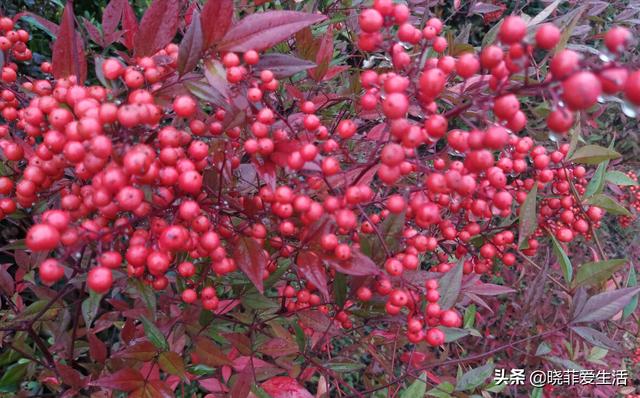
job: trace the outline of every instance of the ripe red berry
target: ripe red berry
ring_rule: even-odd
[[[554,48],[560,39],[561,33],[559,28],[549,22],[540,26],[536,32],[535,38],[536,40],[536,45],[540,48],[546,50],[550,50]]]
[[[425,339],[428,344],[435,347],[436,346],[440,346],[444,344],[445,340],[445,334],[439,329],[435,328],[431,328],[426,332],[426,336]]]
[[[379,31],[382,26],[384,22],[383,17],[378,10],[374,9],[365,9],[360,13],[359,18],[359,22],[361,29],[365,32],[370,33],[374,33]]]
[[[501,26],[498,34],[501,41],[506,44],[512,44],[517,43],[523,40],[526,34],[526,24],[522,18],[518,16],[511,15],[505,18]]]
[[[595,104],[602,91],[602,87],[600,81],[597,76],[590,72],[584,71],[573,75],[564,81],[562,85],[563,89],[562,98],[572,110],[583,110],[588,108]]]
[[[58,230],[52,226],[47,224],[36,224],[31,227],[27,233],[26,238],[26,244],[29,249],[33,251],[46,251],[55,249],[58,245],[60,241],[60,234]]]
[[[113,279],[111,270],[105,267],[99,266],[90,270],[87,276],[87,284],[89,288],[100,294],[106,293],[111,287],[113,282]]]

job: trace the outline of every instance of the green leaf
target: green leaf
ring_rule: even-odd
[[[304,332],[297,322],[296,321],[293,325],[295,333],[295,336],[296,342],[300,351],[301,352],[305,352],[306,342],[306,340]]]
[[[82,302],[81,309],[83,318],[87,327],[90,328],[92,323],[96,316],[98,312],[101,299],[102,295],[95,292],[91,289],[89,289],[89,297]]]
[[[460,377],[456,382],[455,391],[469,391],[473,390],[484,383],[486,379],[490,377],[493,373],[494,367],[494,363],[488,363],[480,367],[475,368],[467,372]]]
[[[276,310],[280,308],[280,304],[272,299],[255,292],[243,296],[241,299],[242,304],[246,307],[255,310]]]
[[[439,281],[439,285],[438,290],[440,294],[439,304],[442,310],[446,310],[452,307],[456,302],[461,289],[462,276],[463,272],[463,263],[459,262],[455,267],[447,272]]]
[[[445,334],[445,343],[453,342],[470,334],[468,330],[457,328],[446,327],[440,326],[441,327],[437,327]]]
[[[334,359],[327,362],[325,362],[324,366],[336,372],[341,373],[348,373],[352,372],[357,371],[366,367],[364,364],[356,362],[352,360],[342,359]]]
[[[596,363],[604,366],[608,366],[607,365],[604,361],[601,360],[607,355],[609,351],[606,349],[601,347],[595,346],[590,350],[590,351],[586,359],[590,362],[592,363]]]
[[[573,267],[571,262],[566,253],[562,247],[560,243],[552,233],[549,233],[552,241],[553,249],[554,253],[557,258],[562,270],[564,278],[567,283],[571,283],[573,275]]]
[[[28,362],[24,363],[16,363],[10,366],[5,370],[4,370],[1,378],[0,379],[0,392],[7,393],[17,392],[20,386],[21,381],[22,382],[27,371]]]
[[[467,329],[468,328],[473,328],[475,321],[475,317],[477,309],[476,305],[474,304],[470,304],[465,310],[464,316],[463,319],[463,328]]]
[[[597,206],[613,214],[618,215],[631,216],[632,214],[624,207],[614,199],[604,194],[598,194],[586,199],[585,203],[590,205]]]
[[[152,317],[155,317],[156,311],[156,296],[152,288],[148,285],[143,283],[137,279],[129,279],[129,283],[133,290],[135,295],[139,296],[143,301],[147,307]]]
[[[634,296],[628,304],[624,307],[623,314],[623,319],[625,319],[631,315],[634,312],[638,305],[638,296]],[[637,277],[635,268],[633,263],[631,261],[630,265],[630,269],[626,283],[626,287],[633,287],[637,286],[638,280],[637,282]]]
[[[585,191],[584,197],[589,197],[593,195],[602,193],[604,186],[605,180],[604,176],[605,176],[606,169],[610,161],[605,161],[599,164]]]
[[[159,349],[163,351],[169,351],[169,345],[165,337],[162,333],[153,322],[143,315],[141,318],[146,335],[150,342],[156,346]]]
[[[627,259],[613,259],[611,260],[585,263],[581,265],[577,272],[573,285],[575,287],[582,285],[594,285],[605,281],[611,277],[611,275],[627,263]]]
[[[424,398],[426,390],[427,383],[426,385],[427,379],[426,372],[422,372],[419,378],[414,381],[410,386],[401,393],[400,398]]]
[[[585,146],[578,148],[568,160],[572,161],[576,163],[589,164],[598,164],[607,160],[617,159],[621,157],[619,153],[611,149],[607,148],[597,145],[585,145]]]
[[[551,352],[551,348],[547,343],[543,342],[541,343],[540,343],[536,351],[535,355],[538,356],[542,356],[547,354]]]
[[[534,184],[531,190],[528,194],[520,210],[519,217],[519,229],[518,246],[522,248],[523,243],[534,233],[537,227],[536,201],[537,197],[537,184]]]
[[[534,17],[527,23],[527,27],[533,27],[543,22],[556,10],[559,5],[564,0],[556,0],[550,4]]]
[[[347,289],[346,276],[340,272],[336,272],[334,277],[333,288],[336,304],[341,308],[344,304],[346,299],[347,293]]]
[[[543,391],[541,387],[534,387],[530,395],[530,398],[541,398],[543,397],[542,393]]]
[[[452,394],[454,390],[454,386],[448,382],[444,382],[437,385],[437,386],[426,392],[426,396],[432,396],[438,398],[452,398],[451,392]]]
[[[568,25],[563,30],[559,42],[556,46],[554,54],[563,50],[566,46],[573,31],[580,20],[586,8],[585,6],[580,6],[582,7],[577,8],[567,15],[573,14]]]
[[[482,41],[482,47],[484,47],[494,42],[496,38],[503,20],[501,20],[491,28],[483,38]]]
[[[616,170],[606,172],[605,177],[606,181],[619,186],[637,186],[639,183],[632,179],[624,173]]]
[[[251,392],[258,398],[272,398],[266,391],[257,385],[255,384],[254,383],[251,387]]]
[[[161,369],[167,373],[177,376],[184,380],[185,382],[189,382],[185,372],[184,362],[181,356],[175,352],[169,351],[161,353],[158,359],[158,363]]]

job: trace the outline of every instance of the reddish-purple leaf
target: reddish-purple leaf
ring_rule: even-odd
[[[91,22],[85,18],[82,18],[82,23],[87,32],[88,32],[89,36],[94,42],[102,47],[104,47],[104,40],[102,35],[98,29],[98,28],[94,26]]]
[[[273,398],[313,398],[312,394],[297,382],[297,380],[286,376],[276,376],[278,377],[273,377],[261,384],[262,389]]]
[[[161,369],[166,372],[173,375],[180,377],[184,380],[188,380],[186,374],[185,369],[184,362],[181,356],[175,352],[171,351],[167,351],[160,354],[158,359],[158,363]]]
[[[316,54],[315,59],[317,66],[316,68],[309,70],[309,76],[317,81],[321,81],[329,69],[329,65],[333,57],[333,52],[334,48],[333,43],[333,28],[330,26],[326,33],[321,36],[320,45]]]
[[[16,22],[24,16],[27,16],[34,19],[52,34],[52,35],[57,36],[60,28],[58,25],[40,16],[35,14],[28,11],[24,11],[17,14],[13,17],[13,21]]]
[[[296,263],[301,274],[318,289],[326,300],[329,301],[329,294],[327,286],[327,278],[325,269],[320,257],[316,253],[309,251],[301,251],[297,257]]]
[[[128,1],[125,1],[122,13],[122,25],[124,32],[124,45],[130,50],[134,48],[135,40],[138,30],[138,21],[134,11]]]
[[[68,2],[65,6],[59,31],[53,45],[52,56],[52,70],[54,77],[59,78],[69,77],[75,75],[80,83],[85,81],[87,70],[86,61],[83,46],[80,36],[76,34],[74,27],[74,19],[72,3]]]
[[[140,388],[145,384],[145,380],[140,372],[131,368],[124,368],[112,374],[107,375],[89,383],[91,385],[111,389],[115,389],[127,392],[133,391]]]
[[[179,20],[180,2],[173,0],[154,0],[146,11],[140,23],[140,27],[135,38],[135,43],[134,52],[136,56],[148,56],[152,55],[170,43],[176,34],[179,24]]]
[[[131,393],[127,398],[175,398],[172,389],[168,386],[166,382],[161,380],[150,380],[141,387]]]
[[[91,357],[95,362],[102,363],[106,360],[107,354],[107,349],[105,343],[100,340],[92,331],[87,333],[89,344],[89,348]]]
[[[8,297],[10,297],[14,294],[15,288],[15,284],[13,278],[6,269],[5,266],[0,266],[0,291]]]
[[[155,357],[158,353],[158,349],[149,341],[141,341],[122,350],[113,355],[116,358],[134,359],[140,361],[148,361]]]
[[[297,353],[299,349],[295,342],[282,338],[277,337],[269,340],[260,346],[259,351],[267,355],[271,356],[275,358],[292,354]]]
[[[462,290],[465,292],[475,293],[476,295],[487,296],[494,296],[504,294],[512,293],[516,292],[515,290],[507,287],[488,283],[484,283],[480,284],[474,285]]]
[[[203,33],[201,27],[201,22],[196,12],[180,44],[177,65],[177,69],[180,74],[181,75],[192,70],[196,67],[203,49]]]
[[[630,287],[602,293],[593,296],[589,298],[580,312],[576,315],[572,322],[573,323],[602,321],[610,319],[625,307],[631,300],[634,296],[640,292],[640,287]]]
[[[115,32],[122,17],[124,7],[124,3],[128,0],[111,0],[104,9],[102,17],[102,30],[105,37],[112,35]]]
[[[199,357],[200,361],[206,365],[210,366],[215,367],[226,365],[230,365],[231,363],[226,354],[212,341],[208,337],[200,336],[195,339],[195,343],[196,351]]]
[[[441,278],[440,277],[438,290],[440,294],[440,298],[439,302],[440,306],[444,311],[454,306],[456,302],[461,289],[463,270],[463,264],[461,262],[451,269]]]
[[[204,6],[200,17],[204,40],[204,49],[208,48],[215,44],[224,37],[232,23],[234,9],[233,0],[208,0]]]
[[[298,31],[308,26],[326,19],[324,15],[306,13],[294,11],[272,11],[268,12],[252,14],[244,18],[230,29],[219,44],[218,48],[223,51],[230,51],[245,52],[252,49],[258,51],[265,50],[282,41],[287,39]]]
[[[370,258],[357,249],[352,248],[351,250],[352,258],[347,261],[340,261],[334,258],[328,259],[329,265],[338,271],[345,274],[355,276],[374,276],[380,273],[380,269],[376,265]]]
[[[56,368],[58,372],[61,376],[64,383],[72,387],[77,389],[82,388],[86,385],[86,381],[82,374],[70,366],[59,363],[56,363]]]
[[[261,246],[255,239],[248,237],[240,237],[236,243],[233,253],[233,257],[237,265],[247,276],[253,283],[260,293],[264,293],[263,278],[267,263],[267,258]]]
[[[246,335],[239,333],[227,333],[222,335],[228,342],[242,354],[247,355],[251,355],[252,351],[251,347],[252,345],[251,341]]]
[[[314,68],[316,65],[312,62],[305,60],[286,54],[273,53],[262,55],[258,63],[254,68],[255,73],[266,69],[270,70],[274,75],[278,79],[292,76],[302,71]]]

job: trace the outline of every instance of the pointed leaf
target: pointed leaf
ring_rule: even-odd
[[[447,343],[452,342],[469,335],[471,333],[467,330],[458,328],[456,328],[440,326],[437,328],[440,329],[445,335],[445,343]]]
[[[461,286],[463,270],[463,265],[461,261],[456,266],[447,272],[439,281],[439,285],[438,290],[440,294],[439,304],[442,310],[446,310],[454,306],[461,290]]]
[[[606,181],[619,186],[637,186],[638,182],[632,179],[624,173],[616,170],[606,172],[605,177]]]
[[[133,359],[144,362],[152,360],[158,353],[158,348],[149,341],[143,341],[130,345],[123,350],[117,352],[112,356],[115,358]]]
[[[577,149],[569,159],[569,160],[577,163],[590,164],[598,164],[604,161],[613,159],[617,159],[621,157],[619,153],[611,149],[596,145],[587,145]]]
[[[310,251],[303,251],[298,254],[296,262],[301,274],[318,289],[326,300],[329,301],[329,294],[327,286],[327,275],[320,257],[316,254]]]
[[[147,9],[141,20],[139,29],[135,37],[135,43],[134,52],[136,56],[140,57],[153,55],[172,41],[177,31],[179,23],[179,14],[181,2],[173,0],[153,0],[151,4]]]
[[[605,179],[605,173],[609,162],[605,161],[598,165],[596,171],[590,181],[583,196],[588,197],[593,195],[602,193],[604,187]]]
[[[620,351],[620,346],[603,333],[595,329],[588,327],[576,326],[572,326],[571,329],[573,331],[584,339],[588,342],[594,345],[610,350],[616,351]]]
[[[256,288],[260,293],[264,293],[263,282],[262,278],[267,264],[267,258],[261,246],[255,239],[248,237],[241,237],[238,240],[234,248],[233,257],[237,265],[253,283]]]
[[[554,253],[560,265],[564,278],[567,283],[571,283],[573,276],[573,267],[571,262],[565,251],[560,243],[552,233],[549,233],[550,238],[551,237],[553,248]]]
[[[301,385],[299,384],[297,380],[286,376],[277,376],[269,379],[261,384],[261,387],[267,394],[273,398],[313,398],[313,395]]]
[[[106,360],[107,354],[107,349],[105,343],[97,337],[96,338],[95,334],[92,332],[87,333],[89,344],[89,348],[91,357],[94,361],[98,363],[102,363]]]
[[[523,243],[534,233],[537,227],[536,198],[537,200],[537,184],[534,184],[531,190],[527,195],[525,200],[520,209],[519,218],[519,229],[518,246],[522,247]]]
[[[233,13],[234,11],[233,0],[208,0],[204,6],[200,17],[202,24],[202,28],[204,39],[204,49],[208,48],[220,41],[228,31],[233,21]]]
[[[315,63],[292,56],[293,55],[274,53],[270,53],[261,56],[257,65],[253,68],[257,72],[268,69],[273,73],[275,77],[279,79],[293,76],[298,73],[312,68],[316,66]]]
[[[124,2],[122,17],[122,25],[124,32],[124,45],[130,50],[134,49],[135,43],[135,38],[137,34],[139,27],[137,18],[135,13],[133,9],[129,3],[129,0]]]
[[[90,385],[110,389],[115,389],[127,392],[133,391],[141,387],[145,384],[145,380],[140,372],[134,369],[128,368],[124,368],[112,374],[107,375],[89,383]]]
[[[527,24],[528,27],[533,27],[543,22],[556,10],[560,3],[565,0],[555,0],[529,21]]]
[[[166,372],[173,375],[177,376],[186,381],[188,381],[186,374],[183,360],[181,356],[175,352],[168,351],[160,354],[158,359],[158,363],[161,369]]]
[[[475,368],[467,372],[460,377],[456,382],[455,391],[469,391],[473,390],[484,383],[493,373],[494,367],[494,363],[488,363],[480,367]]]
[[[613,214],[617,215],[632,216],[632,214],[624,207],[614,199],[604,194],[598,194],[586,199],[585,203],[590,205],[597,206]]]
[[[144,316],[142,316],[141,319],[147,337],[151,343],[159,349],[163,351],[169,351],[169,346],[167,340],[163,334],[151,320]]]
[[[181,75],[191,71],[196,67],[200,59],[203,48],[203,36],[200,19],[195,12],[191,23],[187,29],[179,47],[179,51],[177,63],[177,69]]]
[[[105,37],[111,35],[115,32],[122,17],[123,12],[124,8],[124,0],[111,0],[103,10],[102,19],[102,30]]]
[[[575,317],[572,323],[588,322],[609,320],[625,307],[631,300],[635,296],[640,292],[640,287],[630,287],[598,294],[589,298],[580,312]]]
[[[620,269],[623,265],[627,263],[627,259],[613,259],[611,260],[585,263],[581,265],[577,272],[573,286],[588,285],[595,285],[605,281],[611,277],[613,273]]]
[[[634,296],[630,302],[624,307],[623,314],[623,319],[625,319],[629,316],[634,312],[638,305],[638,296]],[[634,264],[630,262],[630,269],[626,283],[626,287],[634,287],[638,284],[636,272]]]
[[[218,45],[218,50],[225,51],[245,52],[249,50],[261,51],[267,49],[280,42],[290,37],[298,31],[306,27],[326,19],[323,15],[292,11],[270,11],[270,12],[251,14],[241,20],[228,31],[222,40]]]
[[[427,380],[426,372],[422,372],[418,378],[406,389],[400,394],[400,398],[423,398],[426,392]]]
[[[504,286],[494,284],[486,283],[472,285],[463,289],[466,292],[475,293],[473,294],[484,296],[493,296],[512,293],[517,292],[514,289]]]
[[[60,28],[53,45],[52,54],[52,70],[54,77],[59,78],[69,77],[73,75],[77,77],[79,82],[84,82],[86,77],[87,69],[86,60],[83,47],[82,40],[75,30],[74,16],[73,11],[72,2],[67,2],[63,12]]]
[[[229,365],[232,363],[224,352],[212,341],[208,338],[203,336],[196,337],[195,343],[196,351],[200,358],[201,362],[208,366],[217,367],[225,365]]]

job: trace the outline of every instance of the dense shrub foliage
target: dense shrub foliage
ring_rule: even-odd
[[[328,397],[607,396],[636,394],[638,331],[635,222],[640,200],[633,160],[640,95],[640,66],[637,55],[637,3],[592,1],[566,5],[560,0],[518,8],[498,2],[295,1],[155,0],[139,10],[126,0],[110,0],[99,17],[67,0],[55,21],[10,6],[0,20],[0,217],[4,226],[0,283],[0,396],[261,397]],[[506,385],[493,380],[494,372],[515,370],[619,370],[629,372],[624,385],[591,384],[554,386]],[[55,38],[47,49],[41,38]]]

